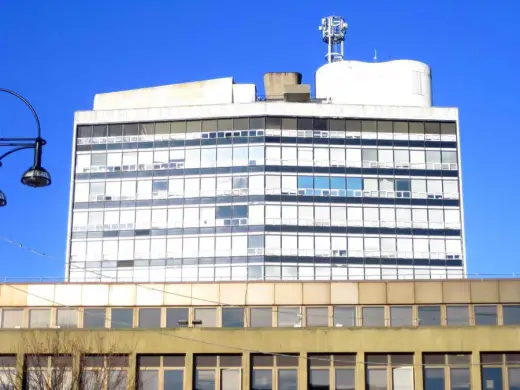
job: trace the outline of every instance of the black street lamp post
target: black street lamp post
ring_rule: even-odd
[[[23,184],[34,188],[45,187],[51,185],[51,178],[49,173],[41,166],[42,152],[42,147],[47,143],[41,136],[41,130],[40,121],[35,110],[25,98],[19,94],[9,89],[0,88],[0,92],[4,92],[16,97],[20,100],[31,110],[37,125],[37,136],[34,138],[0,138],[0,147],[11,148],[6,152],[0,155],[0,168],[2,165],[2,160],[9,155],[24,149],[34,149],[34,160],[33,164],[22,176],[21,181]],[[0,189],[0,207],[5,206],[7,202],[5,194]]]

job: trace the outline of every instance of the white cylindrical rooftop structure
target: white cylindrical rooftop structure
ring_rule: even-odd
[[[428,107],[432,107],[431,74],[429,66],[421,62],[409,60],[395,60],[384,62],[376,62],[344,61],[329,63],[322,66],[316,71],[316,98],[321,99],[328,99],[337,104],[375,105]]]

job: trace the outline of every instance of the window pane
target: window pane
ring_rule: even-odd
[[[166,370],[164,373],[164,389],[173,390],[183,390],[183,374],[184,374],[182,370]]]
[[[355,307],[334,307],[334,326],[339,327],[351,327],[356,326],[356,311]]]
[[[110,370],[109,375],[109,377],[108,390],[126,390],[127,386],[127,372],[122,370]]]
[[[445,383],[444,372],[444,368],[424,368],[424,390],[441,390],[445,388],[444,383]]]
[[[201,370],[197,369],[195,376],[195,390],[215,390],[215,370]]]
[[[502,369],[498,367],[482,367],[482,390],[503,390]]]
[[[519,325],[520,323],[520,306],[508,305],[504,305],[503,308],[503,321],[504,325]]]
[[[17,328],[23,326],[23,309],[2,309],[2,328]]]
[[[309,390],[328,390],[330,387],[330,375],[328,369],[311,369],[309,373]]]
[[[394,390],[414,390],[413,379],[413,367],[399,367],[392,369],[392,381],[393,381],[392,385]]]
[[[222,310],[222,327],[244,327],[244,308],[233,308],[223,307]]]
[[[272,308],[271,307],[267,308],[250,308],[250,315],[251,327],[272,327]]]
[[[278,390],[296,390],[297,388],[297,370],[293,369],[289,370],[285,369],[280,369],[282,370],[278,370]]]
[[[390,308],[390,318],[391,326],[397,326],[395,327],[404,326],[413,326],[413,321],[412,306],[394,306]]]
[[[381,326],[385,326],[384,307],[362,307],[362,322],[363,326],[372,326],[376,327]]]
[[[465,326],[469,325],[469,315],[468,306],[447,306],[447,313],[446,311],[447,319],[447,325],[456,326]]]
[[[221,390],[239,390],[241,387],[241,379],[240,370],[236,369],[221,369]]]
[[[77,328],[78,324],[78,311],[74,309],[63,309],[57,308],[57,325],[61,328]]]
[[[83,328],[105,328],[105,318],[106,316],[105,309],[84,309]]]
[[[111,328],[133,328],[133,309],[111,309]]]
[[[251,386],[252,390],[272,390],[272,370],[263,370],[253,369],[252,375]]]
[[[197,325],[197,326],[204,327],[216,327],[216,309],[210,308],[197,308],[195,309],[194,310],[194,319],[197,321],[201,321],[202,323],[201,325]]]
[[[139,328],[161,328],[161,309],[157,308],[145,308],[143,309],[139,309]]]
[[[450,371],[451,390],[470,390],[471,386],[470,385],[470,372],[469,368],[451,368]]]
[[[509,368],[508,371],[509,389],[512,390],[520,390],[520,368]]]
[[[50,325],[50,309],[29,309],[29,328],[48,328]]]
[[[335,369],[335,390],[355,390],[355,376],[354,369]]]
[[[328,326],[328,308],[324,307],[322,308],[306,308],[306,326]]]
[[[141,370],[139,373],[139,390],[158,390],[158,371],[156,370]]]
[[[418,326],[440,326],[441,319],[440,314],[440,306],[418,306],[418,317],[419,321]]]
[[[174,328],[187,325],[188,317],[188,308],[166,308],[166,328]],[[186,321],[186,325],[182,325],[184,321]]]
[[[474,305],[475,319],[475,325],[497,325],[497,307],[493,305]]]
[[[387,373],[386,369],[374,368],[367,368],[366,389],[369,390],[387,390],[387,380],[386,373]]]
[[[300,307],[278,307],[278,327],[293,327],[301,325]]]

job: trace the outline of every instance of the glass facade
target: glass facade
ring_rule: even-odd
[[[86,125],[77,126],[68,272],[71,281],[180,281],[247,280],[311,280],[457,278],[463,275],[464,264],[456,126],[455,122],[423,122],[306,118],[250,117],[184,121]]]

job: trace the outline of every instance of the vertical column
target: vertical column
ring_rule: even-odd
[[[422,353],[419,351],[415,351],[413,357],[414,382],[414,388],[417,389],[423,389],[423,385],[424,381],[423,376],[423,369],[422,362],[423,364]]]
[[[14,374],[12,378],[8,378],[8,384],[13,384],[15,389],[21,389],[23,388],[24,366],[24,354],[20,352],[16,354],[16,374]],[[78,365],[79,367],[79,362]]]
[[[184,387],[183,385],[184,390],[192,390],[193,385],[194,371],[194,364],[193,353],[187,352],[185,356],[185,364],[184,383]]]
[[[356,390],[363,390],[366,388],[365,381],[365,353],[363,352],[359,352],[356,354],[355,363],[356,361],[355,368],[355,386]]]
[[[133,389],[135,388],[134,384],[138,386],[139,386],[139,375],[137,361],[137,356],[135,352],[133,352],[129,354],[129,358],[127,376],[127,389]]]
[[[305,390],[307,389],[308,381],[308,371],[307,366],[308,368],[307,352],[303,352],[299,354],[298,365],[298,389],[301,390]]]
[[[251,366],[251,353],[245,351],[242,355],[242,390],[249,390],[251,381],[250,382]]]
[[[480,355],[478,351],[473,351],[472,354],[470,364],[470,370],[471,390],[482,390],[482,384],[480,364]]]

